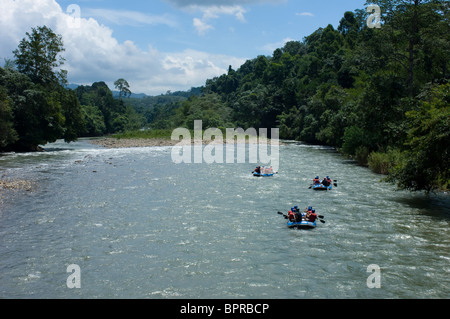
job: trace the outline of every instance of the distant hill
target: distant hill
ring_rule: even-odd
[[[193,87],[189,90],[185,91],[179,91],[173,92],[169,91],[165,94],[158,95],[161,96],[171,96],[184,97],[188,98],[193,95],[198,96],[201,94],[201,87]],[[149,97],[154,97],[143,93],[132,93],[130,97],[129,98],[141,99]],[[69,84],[65,87],[74,90],[80,86],[77,84]],[[113,97],[118,99],[119,95],[119,91],[112,91]]]
[[[149,96],[143,93],[132,93],[130,97],[131,98],[135,98],[139,99],[144,98]],[[114,98],[118,98],[120,93],[119,91],[112,91],[113,96]]]

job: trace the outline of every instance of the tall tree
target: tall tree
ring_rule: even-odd
[[[131,95],[130,86],[128,82],[125,79],[121,78],[114,82],[115,88],[119,90],[119,99],[123,98],[121,97],[126,97]]]
[[[22,39],[17,49],[13,51],[16,58],[15,62],[18,70],[29,77],[35,83],[45,85],[66,84],[67,71],[63,70],[53,70],[58,68],[64,64],[65,59],[59,55],[64,51],[63,43],[61,35],[55,34],[51,29],[46,26],[41,27],[33,28],[31,34],[27,32],[27,38]]]

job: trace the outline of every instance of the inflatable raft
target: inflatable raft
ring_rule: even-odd
[[[332,185],[326,186],[322,184],[316,184],[312,186],[313,191],[314,190],[321,191],[326,190],[324,191],[331,190],[332,190]]]
[[[274,173],[268,174],[264,174],[255,172],[254,171],[253,176],[258,177],[269,177],[274,176]]]
[[[312,229],[317,227],[317,223],[315,222],[306,221],[303,221],[299,222],[288,222],[287,225],[290,228],[307,229]]]

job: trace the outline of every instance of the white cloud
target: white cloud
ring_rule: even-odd
[[[83,15],[95,18],[101,18],[109,21],[115,24],[120,25],[129,25],[133,26],[144,25],[157,25],[161,24],[166,25],[174,28],[177,24],[175,20],[167,15],[158,16],[154,15],[150,15],[144,14],[140,12],[134,11],[102,9],[85,8],[83,11]]]
[[[312,17],[316,16],[312,13],[308,12],[303,12],[299,13],[296,13],[297,16],[308,16]]]
[[[113,37],[113,30],[99,23],[93,18],[88,19],[73,17],[73,12],[69,14],[53,0],[1,0],[0,5],[0,58],[13,58],[12,51],[16,49],[21,39],[25,37],[25,32],[30,32],[32,27],[47,25],[56,33],[62,35],[64,46],[66,50],[63,54],[66,59],[66,64],[62,67],[68,70],[68,81],[72,83],[89,85],[97,81],[104,81],[113,89],[113,82],[119,78],[125,78],[130,84],[132,91],[137,93],[158,94],[168,91],[186,90],[192,87],[204,85],[207,79],[225,73],[229,65],[237,68],[246,60],[230,56],[210,54],[193,50],[185,50],[181,52],[160,52],[149,45],[148,50],[139,49],[131,40],[120,43]]]
[[[244,15],[246,11],[243,7],[239,5],[231,6],[226,5],[216,6],[214,5],[210,6],[206,6],[190,5],[189,10],[195,11],[199,11],[203,13],[202,19],[194,18],[194,26],[199,34],[199,35],[203,35],[209,30],[214,28],[207,23],[213,19],[218,19],[222,15],[231,15],[236,17],[236,19],[243,23],[246,22]]]
[[[193,19],[193,24],[197,31],[199,35],[204,35],[208,30],[213,29],[213,27],[200,19],[196,18]]]

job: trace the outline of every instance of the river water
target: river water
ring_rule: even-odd
[[[428,195],[397,191],[394,186],[379,181],[382,177],[356,165],[329,148],[291,143],[280,147],[280,173],[271,178],[255,178],[251,174],[255,164],[174,164],[171,158],[171,147],[119,149],[105,149],[82,140],[69,144],[59,142],[47,145],[45,153],[7,154],[0,157],[0,173],[6,179],[22,178],[34,181],[34,191],[0,191],[0,298],[77,298],[226,299],[381,298],[450,298],[450,202],[448,194]],[[293,204],[300,207],[313,206],[325,221],[312,230],[294,230],[286,228],[286,220],[276,212],[287,212]],[[316,192],[308,188],[315,175],[328,175],[339,182],[337,187],[327,192]],[[72,274],[66,267],[73,264],[78,265],[80,271],[72,282],[80,284],[81,288],[69,288],[68,279]]]

